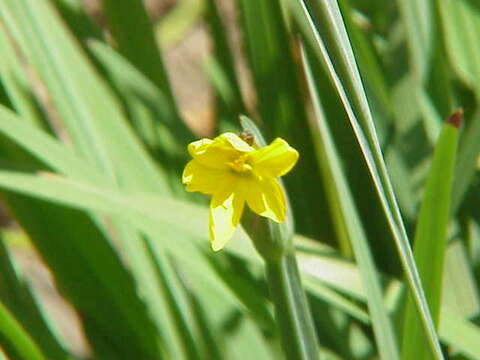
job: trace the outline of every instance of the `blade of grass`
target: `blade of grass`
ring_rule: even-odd
[[[198,230],[206,217],[207,210],[201,207],[166,199],[159,201],[159,199],[131,197],[123,198],[118,194],[114,195],[111,191],[108,197],[105,191],[92,192],[93,188],[84,184],[80,186],[56,179],[45,179],[2,171],[0,175],[0,187],[6,190],[19,192],[69,206],[112,214],[122,213],[126,221],[130,221],[147,233],[156,234],[160,231],[158,224],[164,222],[169,224],[169,228],[173,227],[172,233],[177,235],[178,243],[174,244],[167,243],[163,244],[173,249],[178,246],[185,250],[191,245],[192,241],[206,243],[206,239],[198,237]],[[347,266],[352,275],[358,278],[357,270],[349,263],[339,263],[335,270],[328,270],[328,265],[332,260],[330,255],[323,259],[309,257],[310,269],[317,271],[311,272],[302,265],[303,272],[307,272],[324,281],[323,277],[329,274],[341,274],[343,266]],[[329,277],[329,281],[335,288],[348,295],[353,295],[360,300],[366,299],[364,289],[351,286],[359,282],[345,281],[346,277],[343,275],[338,277]],[[245,248],[247,242],[238,236],[227,250],[239,255],[255,264],[259,265],[259,258],[255,256],[251,248]],[[440,328],[462,326],[466,321],[455,316],[451,316],[442,324]],[[158,212],[159,204],[163,204],[165,208],[178,210],[176,218]],[[441,332],[442,338],[449,344],[456,347],[455,337],[450,334]],[[477,328],[467,325],[466,339],[475,339]],[[473,347],[461,349],[469,353],[480,354],[477,343]],[[178,235],[187,233],[193,236],[187,240]],[[181,261],[190,261],[188,257],[183,256]],[[153,219],[151,224],[146,223],[149,218]],[[72,191],[77,192],[76,196],[72,197]],[[462,347],[464,343],[460,341],[458,345]],[[318,269],[323,269],[319,274]],[[442,312],[447,310],[442,308]]]
[[[360,281],[351,280],[360,278],[359,270],[350,263],[344,260],[333,260],[330,254],[325,257],[308,255],[308,257],[302,256],[299,258],[302,271],[323,284],[334,289],[339,292],[362,302],[367,301],[366,293]],[[442,342],[475,359],[480,359],[480,344],[478,341],[480,334],[480,329],[473,323],[461,317],[454,311],[442,304],[441,311],[439,332]],[[397,279],[390,279],[390,286],[395,287],[401,287],[403,286]]]
[[[113,179],[129,187],[144,190],[149,189],[153,191],[168,192],[168,188],[163,177],[146,153],[129,127],[116,101],[111,92],[95,71],[71,35],[65,28],[49,2],[25,0],[15,1],[7,0],[0,3],[1,15],[32,65],[42,78],[70,136],[78,151],[93,162]]]
[[[153,28],[145,8],[143,2],[136,0],[125,0],[120,2],[113,0],[102,0],[104,13],[110,32],[120,53],[124,55],[133,65],[156,85],[165,95],[170,112],[175,115],[175,120],[179,122],[179,117],[174,98],[160,52],[154,36]]]
[[[131,357],[133,353],[152,358],[159,358],[155,328],[136,293],[130,274],[126,271],[104,235],[98,228],[100,221],[95,222],[88,216],[78,211],[61,209],[56,205],[44,203],[14,194],[5,194],[5,201],[29,234],[32,241],[56,276],[59,287],[80,313],[85,327],[87,336],[91,341],[94,351],[101,357],[113,356],[114,358]],[[7,121],[8,117],[2,118],[5,125],[15,132],[15,123],[20,124],[20,129],[27,129],[32,132],[20,132],[16,135],[36,134],[40,140],[35,142],[40,146],[45,145],[45,149],[38,149],[36,155],[43,152],[53,150],[53,154],[48,155],[49,164],[60,167],[65,171],[71,171],[80,177],[87,176],[88,171],[79,176],[81,169],[85,167],[72,155],[52,140],[47,141],[49,136],[10,115],[11,122]],[[22,153],[18,147],[12,146],[12,142],[2,141],[2,150],[8,150],[8,159],[18,165],[23,165],[29,168],[44,170],[48,168]],[[98,333],[107,334],[116,334],[117,338],[98,337]],[[93,298],[89,292],[93,291],[101,297],[92,302]],[[149,329],[149,335],[141,334],[140,328]],[[98,274],[98,258],[103,259]],[[130,338],[127,344],[121,338]],[[100,316],[94,312],[101,308]],[[70,159],[74,159],[71,164],[66,164]],[[101,176],[99,184],[104,183]],[[69,243],[63,240],[69,237]]]
[[[450,200],[453,182],[458,138],[458,131],[461,121],[462,112],[458,111],[451,115],[444,125],[436,146],[421,206],[415,234],[414,247],[414,256],[423,285],[430,311],[434,324],[438,326],[440,311],[446,243],[446,237],[450,206]],[[417,315],[413,299],[409,295],[406,307],[406,314],[404,318],[403,331],[402,359],[407,360],[418,356],[423,359],[434,359],[424,345],[426,341],[423,329],[415,320]]]
[[[305,275],[303,275],[302,280],[310,294],[322,300],[331,305],[335,308],[350,316],[360,322],[366,325],[370,325],[370,318],[368,313],[361,307],[357,305],[349,298],[340,294],[326,285],[323,284],[313,277]]]
[[[251,279],[246,278],[244,273],[237,274],[234,268],[221,264],[224,262],[212,257],[210,261],[217,274],[227,285],[235,295],[248,310],[258,323],[261,328],[265,331],[273,332],[275,328],[275,324],[272,313],[267,306],[265,297],[259,296],[262,289],[260,289],[252,283]]]
[[[5,306],[0,301],[0,344],[12,360],[42,360],[46,359],[42,354],[35,343],[32,340],[28,334],[15,319]]]
[[[208,359],[216,360],[220,360],[224,359],[221,348],[219,345],[218,332],[213,327],[205,313],[205,305],[201,303],[201,301],[191,287],[185,275],[183,275],[178,267],[174,267],[177,273],[178,280],[179,280],[186,295],[194,317],[198,326],[198,337],[203,348],[204,353],[208,354]]]
[[[185,164],[188,161],[184,147],[195,137],[185,124],[173,115],[163,92],[119,54],[109,47],[98,41],[90,41],[88,47],[92,55],[102,69],[119,96],[123,101],[131,122],[138,135],[148,147],[151,154],[161,162],[162,168],[168,175],[169,184],[176,194],[182,195],[185,193],[181,184],[178,180]]]
[[[319,358],[317,342],[312,320],[303,290],[300,284],[295,284],[295,281],[301,283],[295,258],[291,253],[286,257],[282,257],[278,262],[266,261],[266,268],[267,278],[269,285],[270,296],[275,305],[275,318],[281,335],[284,354],[288,359],[297,359],[314,360]]]
[[[472,264],[469,260],[465,250],[464,244],[461,239],[456,239],[448,244],[445,256],[444,277],[442,297],[442,304],[446,306],[463,318],[471,318],[480,312],[480,300],[477,281],[473,272]]]
[[[318,167],[314,157],[312,137],[310,133],[298,77],[283,15],[280,1],[262,1],[240,0],[241,28],[244,35],[244,40],[248,62],[251,68],[253,82],[257,99],[257,107],[264,135],[268,142],[277,137],[281,137],[285,139],[302,154],[296,166],[296,171],[285,178],[286,187],[290,195],[297,231],[312,237],[328,239],[332,237],[331,222],[326,211],[313,212],[310,210],[320,207],[322,211],[325,195],[322,190]],[[280,77],[277,69],[282,69]]]
[[[0,272],[2,275],[0,278],[0,300],[30,336],[37,345],[42,353],[48,354],[49,359],[56,360],[66,360],[70,358],[62,346],[61,340],[52,325],[51,319],[48,316],[38,304],[26,282],[25,277],[14,267],[14,263],[6,247],[2,236],[0,239]]]
[[[173,46],[182,39],[183,35],[200,20],[205,9],[206,5],[206,0],[183,0],[174,4],[176,5],[169,11],[162,18],[155,26],[155,33],[157,41],[164,48],[168,48]]]
[[[31,122],[39,126],[43,126],[45,125],[43,116],[41,115],[40,110],[31,90],[28,86],[27,79],[24,70],[22,69],[11,42],[9,39],[4,27],[0,27],[0,47],[3,55],[0,60],[0,71],[2,82],[15,110]]]
[[[79,151],[106,173],[111,187],[119,185],[132,191],[169,192],[163,177],[146,153],[127,124],[115,99],[89,63],[47,2],[26,1],[18,2],[1,3],[8,12],[9,27],[20,34],[18,38],[23,39],[22,48],[45,82],[64,122]],[[141,244],[138,240],[138,235],[123,228],[118,222],[112,222],[112,229],[123,245],[130,245],[127,255],[132,264],[132,271],[141,288],[146,287],[144,273],[145,262],[135,262],[135,259],[143,258]],[[95,338],[92,334],[102,330],[89,321],[87,327],[90,337],[98,351],[108,353],[120,351]],[[154,300],[156,295],[153,291],[146,298],[150,307],[154,308],[159,302]],[[157,341],[155,330],[150,330],[151,336],[144,339],[145,344],[153,338]],[[43,246],[44,236],[39,236],[35,246]],[[156,311],[154,316],[157,324],[164,324]],[[97,220],[96,225],[86,224],[87,228],[98,225],[106,232],[101,222]],[[128,325],[119,323],[119,328],[127,331]],[[147,350],[152,352],[146,357],[155,357],[152,349]],[[121,315],[116,314],[120,322],[124,320]],[[21,27],[28,17],[29,24]],[[30,223],[30,230],[38,230]],[[115,356],[128,356],[127,349],[124,354]],[[63,265],[57,265],[56,272]],[[105,317],[112,315],[106,312]],[[14,202],[22,202],[15,198]],[[56,57],[51,54],[61,54]],[[28,216],[25,211],[22,216]]]
[[[87,14],[85,4],[77,0],[51,0],[69,28],[73,32],[77,38],[81,40],[94,38],[99,40],[102,36],[102,28],[94,21],[93,17]]]
[[[154,122],[164,124],[169,132],[174,134],[176,138],[171,140],[175,142],[177,147],[175,150],[177,154],[181,144],[183,150],[186,142],[191,141],[193,134],[183,121],[177,121],[168,106],[167,100],[163,90],[157,88],[151,80],[144,75],[127,60],[115,51],[99,41],[90,41],[88,46],[92,53],[101,64],[105,73],[114,85],[117,91],[125,96],[125,101],[131,100],[131,97],[149,107],[153,108],[153,113],[159,118]],[[161,132],[159,142],[161,142],[163,135],[169,135]]]
[[[206,73],[216,74],[216,78],[221,77],[220,86],[214,87],[216,91],[217,113],[218,122],[217,127],[220,132],[239,128],[237,120],[238,115],[244,112],[244,107],[239,83],[236,74],[232,52],[227,40],[227,35],[225,26],[219,14],[219,11],[215,0],[206,0],[206,6],[205,19],[208,25],[214,48],[211,60],[210,60],[208,69],[211,69]]]
[[[200,352],[193,333],[192,333],[187,316],[187,312],[181,308],[182,298],[175,288],[172,280],[176,279],[171,274],[173,270],[170,266],[170,263],[164,254],[160,254],[153,249],[147,241],[144,242],[151,260],[154,266],[157,281],[166,299],[165,303],[172,313],[174,329],[177,333],[182,345],[182,349],[184,350],[186,359],[194,360],[198,360],[202,358],[202,354]]]
[[[325,182],[329,187],[327,192],[334,216],[337,221],[337,231],[340,236],[347,236],[353,248],[356,261],[358,262],[362,277],[362,281],[366,289],[367,298],[380,357],[386,359],[399,359],[394,330],[383,303],[382,291],[378,276],[368,243],[351,194],[345,178],[340,167],[340,160],[337,154],[324,115],[318,89],[314,81],[314,75],[312,67],[313,56],[304,51],[304,64],[310,92],[313,99],[316,120],[314,132],[317,136],[317,153],[319,165],[325,179],[331,179]]]
[[[406,34],[406,39],[409,49],[410,65],[414,78],[419,85],[424,81],[429,69],[430,60],[432,55],[433,38],[432,17],[432,12],[433,8],[431,0],[420,1],[410,0],[397,0],[398,5]]]
[[[47,135],[23,122],[18,119],[7,110],[0,108],[0,133],[8,138],[27,148],[32,154],[51,167],[58,171],[76,178],[93,183],[101,184],[108,187],[109,183],[108,179],[97,172],[94,167],[78,158],[67,148],[62,144],[56,142]],[[136,234],[124,226],[123,222],[112,220],[112,225],[116,225],[117,235],[121,238],[125,237],[124,246],[130,257],[138,260],[136,265],[134,271],[139,278],[143,278],[148,283],[152,283],[152,278],[148,276],[148,270],[143,271],[149,258],[142,257],[142,251],[139,251],[144,245],[136,246],[135,244],[143,241],[138,238]],[[148,296],[144,296],[154,308],[158,310],[158,296],[155,288],[149,290]],[[165,319],[166,313],[160,311],[157,318]],[[169,328],[162,320],[157,324],[163,328]]]
[[[312,42],[313,48],[319,50],[319,57],[323,63],[329,70],[332,81],[335,85],[344,105],[366,161],[391,230],[406,277],[420,315],[420,320],[427,335],[429,346],[437,359],[444,359],[441,351],[415,264],[401,216],[381,152],[369,108],[353,54],[338,7],[335,1],[329,0],[323,0],[318,3],[325,24],[324,35],[328,40],[329,48],[327,49],[314,24],[309,11],[302,0],[292,0],[293,14],[299,17],[299,23],[308,26],[302,28],[306,36],[306,41]],[[329,54],[335,58],[335,67],[333,64]],[[336,69],[340,69],[338,76]],[[357,120],[357,115],[362,125]]]
[[[10,112],[0,107],[0,133],[5,137],[17,143],[47,165],[64,174],[93,183],[107,187],[111,185],[107,178],[94,167],[80,159],[62,144],[58,143],[48,135],[20,120]],[[136,264],[132,270],[136,278],[142,284],[142,289],[149,289],[144,293],[144,298],[151,308],[153,316],[162,332],[170,356],[178,357],[181,352],[175,329],[175,321],[170,321],[168,305],[162,306],[161,295],[155,285],[155,277],[150,275],[149,258],[145,256],[143,242],[134,231],[125,226],[124,222],[112,218],[111,226],[115,227],[117,237],[121,240],[125,250],[132,264]],[[157,230],[152,241],[157,242],[163,242],[164,238],[157,236],[163,232]]]
[[[449,63],[451,67],[464,83],[474,90],[476,99],[480,99],[480,46],[477,40],[480,29],[480,9],[471,2],[462,0],[456,1],[447,0],[435,2],[439,16],[440,27],[443,32],[443,38]],[[460,143],[456,173],[453,195],[452,210],[456,211],[461,203],[476,171],[476,162],[480,149],[478,138],[480,131],[480,112],[476,109],[470,122],[463,133]]]
[[[355,11],[350,4],[350,0],[341,0],[339,3],[344,19],[345,25],[350,36],[354,53],[359,64],[359,68],[366,87],[368,89],[367,94],[374,110],[376,104],[379,109],[379,113],[384,114],[376,121],[376,125],[380,141],[386,137],[386,132],[391,122],[389,118],[391,114],[391,98],[389,86],[385,74],[386,70],[381,62],[381,58],[373,45],[372,36],[367,30],[361,27],[353,19]]]
[[[12,212],[29,235],[45,261],[56,277],[57,283],[63,294],[79,312],[88,339],[98,357],[103,358],[131,359],[136,356],[154,359],[161,358],[158,346],[157,333],[143,303],[138,296],[132,278],[120,261],[119,257],[110,246],[108,241],[91,219],[80,211],[62,208],[58,206],[15,194],[4,194]],[[55,226],[44,227],[55,218]],[[65,242],[66,237],[69,241]]]
[[[37,128],[32,126],[27,122],[17,116],[12,112],[4,107],[0,105],[0,133],[2,138],[13,142],[25,151],[36,158],[48,167],[52,168],[61,173],[67,174],[73,178],[89,180],[100,185],[107,186],[110,184],[110,180],[93,165],[82,159],[68,147],[49,135]]]
[[[448,309],[442,309],[440,325],[440,332],[445,339],[448,339],[448,343],[453,347],[454,347],[462,354],[472,359],[480,360],[480,345],[478,340],[480,337],[480,331],[479,327],[468,321],[458,318],[458,315],[454,312],[448,311]]]

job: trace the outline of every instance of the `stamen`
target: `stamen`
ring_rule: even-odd
[[[252,170],[252,166],[246,162],[248,155],[247,154],[243,155],[242,155],[228,164],[232,170],[233,170],[240,173],[248,172]]]

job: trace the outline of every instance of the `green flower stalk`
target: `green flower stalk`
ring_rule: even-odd
[[[209,219],[209,231],[211,246],[214,251],[221,250],[232,236],[235,229],[240,221],[252,240],[256,249],[265,261],[267,279],[272,300],[275,306],[276,319],[281,338],[283,349],[287,359],[318,359],[318,349],[314,327],[305,294],[302,287],[292,241],[293,227],[287,212],[289,208],[284,190],[277,178],[286,174],[293,168],[300,154],[284,140],[278,137],[270,145],[259,147],[255,144],[255,137],[248,131],[238,135],[231,133],[225,133],[213,139],[202,139],[191,143],[187,148],[193,159],[186,166],[183,175],[183,181],[187,191],[198,191],[211,196]],[[250,121],[248,128],[254,126]],[[258,141],[262,143],[260,134]]]

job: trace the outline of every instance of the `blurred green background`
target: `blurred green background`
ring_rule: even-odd
[[[321,359],[480,359],[480,230],[479,226],[480,80],[480,5],[474,0],[147,0],[1,0],[0,5],[0,189],[1,193],[0,284],[0,359],[283,359],[262,262],[241,228],[223,252],[214,255],[208,245],[207,197],[184,192],[180,175],[189,157],[186,147],[190,141],[228,131],[241,132],[239,115],[247,115],[255,122],[268,142],[281,136],[300,152],[300,160],[293,172],[284,178],[295,221],[297,257],[314,319]],[[459,129],[443,122],[457,109],[463,108],[463,122]]]

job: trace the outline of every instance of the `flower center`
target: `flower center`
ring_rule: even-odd
[[[245,154],[240,156],[236,159],[228,163],[231,169],[235,171],[235,172],[242,173],[249,172],[253,169],[251,165],[247,163],[248,154]]]

